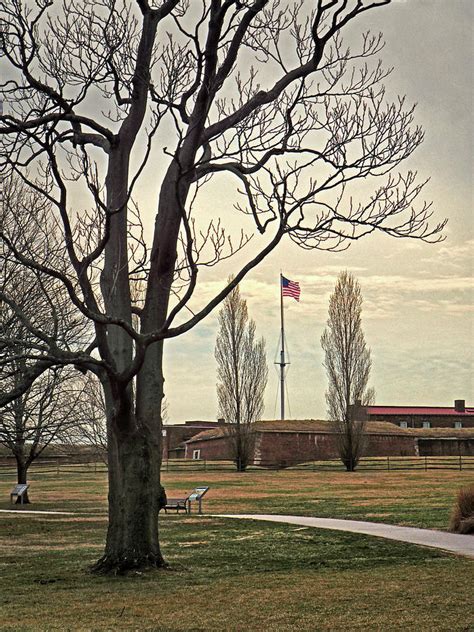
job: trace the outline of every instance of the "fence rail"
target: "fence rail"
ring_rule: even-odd
[[[432,456],[410,457],[396,457],[392,456],[382,457],[366,457],[361,459],[357,467],[357,471],[392,471],[415,470],[421,471],[436,470],[474,470],[474,456],[461,456],[450,456],[438,457]],[[312,469],[315,471],[327,469],[340,470],[345,469],[340,461],[332,460],[334,461],[316,461],[309,464],[305,464],[306,468]],[[298,465],[291,469],[299,469],[304,466]]]
[[[417,457],[365,457],[361,459],[357,467],[357,472],[379,472],[443,470],[464,471],[474,471],[474,456],[462,456],[444,457],[425,456]],[[48,459],[35,462],[29,469],[30,476],[34,475],[49,474],[57,476],[61,474],[107,474],[107,466],[102,462],[78,463],[67,463],[63,460]],[[186,473],[224,471],[235,471],[235,466],[232,461],[214,460],[197,460],[171,459],[162,462],[162,472]],[[314,461],[298,464],[261,462],[258,466],[249,466],[248,471],[262,471],[287,469],[293,471],[330,471],[334,472],[346,470],[340,460],[326,460],[324,461]],[[0,478],[6,477],[11,478],[16,476],[16,466],[12,465],[0,465]]]

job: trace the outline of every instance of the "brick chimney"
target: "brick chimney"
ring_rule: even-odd
[[[455,400],[454,403],[454,408],[456,412],[460,413],[464,413],[465,411],[465,400]]]
[[[218,418],[217,420],[217,424],[220,425],[225,425],[225,419],[223,418]]]

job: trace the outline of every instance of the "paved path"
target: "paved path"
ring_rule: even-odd
[[[360,533],[439,549],[472,558],[474,559],[474,535],[460,535],[434,530],[397,526],[387,524],[349,520],[334,519],[299,516],[252,514],[215,514],[211,517],[219,517],[237,519],[248,519],[293,524],[302,526]],[[19,515],[37,514],[56,515],[78,515],[73,512],[49,511],[38,511],[18,509],[0,510],[1,513],[7,513]]]
[[[219,517],[258,520],[285,523],[318,528],[354,532],[435,548],[469,557],[474,559],[474,535],[462,535],[433,530],[390,525],[388,524],[348,520],[322,518],[299,516],[251,514],[232,514],[227,515],[219,514]]]
[[[23,509],[17,508],[19,509],[14,509],[8,510],[0,509],[0,513],[7,513],[19,515],[27,514],[62,515],[77,515],[76,512],[58,511],[51,511],[29,510]]]

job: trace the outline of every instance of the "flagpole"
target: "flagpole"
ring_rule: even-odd
[[[281,324],[281,341],[280,364],[280,390],[281,416],[281,420],[285,420],[285,377],[284,373],[285,369],[285,348],[284,325],[283,293],[283,276],[280,271],[280,302]]]

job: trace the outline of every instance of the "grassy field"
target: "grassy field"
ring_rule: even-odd
[[[162,548],[171,569],[132,577],[106,578],[89,575],[86,568],[101,554],[106,526],[106,480],[104,474],[79,474],[72,471],[57,478],[54,473],[35,473],[31,479],[31,509],[72,511],[77,515],[52,516],[0,514],[0,626],[2,630],[46,630],[271,631],[361,630],[474,631],[474,562],[441,552],[365,536],[284,525],[226,520],[218,518],[169,514],[160,521]],[[445,529],[454,495],[459,485],[472,480],[472,473],[443,471],[357,474],[294,471],[239,473],[226,472],[167,473],[164,481],[170,497],[202,484],[211,485],[203,509],[209,513],[231,512],[286,513],[361,519]],[[7,509],[12,479],[0,481],[0,509]]]

